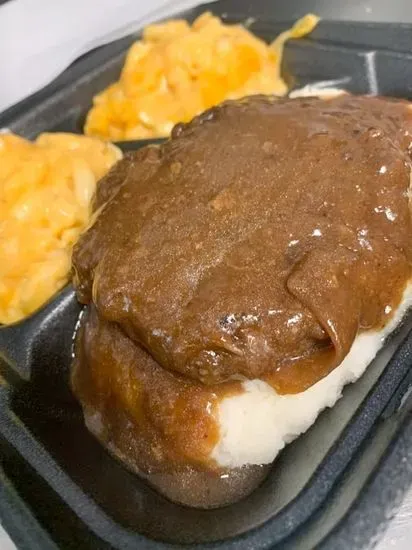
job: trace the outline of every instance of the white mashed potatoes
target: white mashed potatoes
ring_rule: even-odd
[[[250,380],[243,382],[245,393],[223,399],[219,406],[220,438],[211,455],[220,466],[232,468],[250,464],[267,464],[272,462],[283,447],[308,429],[314,422],[321,411],[328,407],[332,407],[341,396],[342,389],[346,384],[356,381],[364,372],[384,343],[385,339],[399,324],[407,311],[412,305],[412,282],[410,282],[404,292],[401,303],[385,327],[379,331],[366,331],[357,336],[350,351],[342,363],[327,376],[305,391],[297,394],[280,395],[268,384],[258,379]]]

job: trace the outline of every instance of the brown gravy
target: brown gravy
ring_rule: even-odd
[[[377,98],[343,96],[329,100],[309,99],[283,100],[258,96],[213,108],[190,123],[174,128],[173,138],[160,147],[148,147],[125,157],[100,184],[95,202],[96,221],[81,238],[72,254],[78,298],[90,308],[78,337],[72,380],[74,391],[83,405],[88,426],[114,453],[136,470],[151,474],[183,472],[188,468],[216,470],[209,456],[218,440],[217,405],[224,396],[241,392],[241,378],[263,378],[280,393],[299,393],[322,379],[345,358],[358,332],[384,325],[399,302],[402,292],[411,275],[412,233],[409,199],[412,137],[412,113],[408,103]]]
[[[72,372],[72,386],[83,407],[87,427],[113,455],[170,500],[193,507],[210,508],[227,505],[247,495],[257,487],[268,473],[271,465],[224,469],[218,468],[208,457],[219,437],[215,408],[216,400],[240,391],[240,384],[221,385],[215,390],[195,383],[182,381],[179,377],[160,369],[146,352],[131,344],[118,328],[99,320],[93,309],[84,316],[76,338],[76,358]],[[110,348],[112,355],[106,353]]]
[[[132,466],[149,473],[183,471],[187,465],[216,469],[209,455],[218,441],[219,435],[216,413],[216,407],[220,399],[242,392],[240,382],[229,382],[210,387],[162,369],[144,349],[132,343],[117,326],[98,317],[95,308],[91,308],[83,318],[76,338],[75,357],[71,378],[73,388],[83,406],[88,428],[117,455],[127,455]]]

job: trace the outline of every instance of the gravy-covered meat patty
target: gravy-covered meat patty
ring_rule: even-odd
[[[357,378],[375,355],[387,333],[396,326],[409,304],[412,250],[409,196],[412,138],[412,112],[407,102],[378,98],[345,96],[328,99],[279,99],[257,96],[223,104],[174,129],[171,139],[160,146],[151,146],[125,156],[99,185],[95,201],[95,221],[75,247],[73,261],[78,298],[90,307],[79,333],[72,380],[90,428],[122,459],[145,472],[176,472],[188,467],[209,471],[271,462],[284,444],[309,427],[320,410],[336,401],[344,384]],[[315,400],[310,415],[304,405],[293,413],[293,425],[287,425],[287,405],[308,396]],[[244,433],[231,427],[238,410],[247,408]],[[356,345],[368,341],[368,352],[360,355],[356,369],[351,362]],[[252,431],[265,440],[263,452],[257,441],[248,446]],[[333,393],[326,398],[328,379],[334,375]]]

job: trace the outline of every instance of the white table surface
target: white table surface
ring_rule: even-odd
[[[16,550],[16,548],[14,544],[6,532],[0,524],[0,550]]]
[[[336,19],[342,18],[352,20],[357,19],[375,21],[393,21],[412,22],[412,0],[393,0],[389,2],[385,0],[366,0],[362,1],[354,0],[344,2],[340,0],[288,0],[290,12],[294,16],[305,5],[305,11],[311,10],[325,17]],[[375,550],[412,550],[412,488],[408,491],[403,503],[395,515],[386,531],[375,547]],[[0,550],[15,550],[17,549],[0,524]],[[152,11],[158,5],[167,3],[169,9],[173,10],[173,5],[182,5],[182,0],[172,0],[168,2],[160,0],[151,0],[150,5]],[[32,0],[32,8],[36,13],[37,20],[39,17],[39,6],[43,0]],[[113,0],[99,0],[102,11],[113,4]],[[30,10],[25,9],[24,13],[26,27],[30,29]],[[132,0],[135,9],[137,5],[148,6],[146,0]],[[283,4],[283,0],[272,0],[274,12],[276,12],[276,6]],[[60,6],[67,5],[67,0],[55,0]],[[2,15],[3,6],[0,6],[0,24]],[[82,0],[86,4],[95,0]],[[2,56],[0,47],[0,64]],[[11,0],[16,3],[22,0]]]
[[[406,495],[402,504],[392,520],[383,536],[376,545],[375,550],[411,550],[412,546],[412,487]]]

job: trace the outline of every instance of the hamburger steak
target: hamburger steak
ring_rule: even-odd
[[[78,300],[88,306],[78,334],[72,378],[73,389],[82,404],[88,426],[110,450],[135,470],[150,476],[179,476],[190,488],[203,486],[193,497],[171,496],[194,505],[216,505],[224,501],[221,496],[205,498],[212,479],[227,479],[227,467],[238,481],[228,500],[234,500],[252,489],[249,479],[262,479],[260,465],[270,463],[284,444],[309,427],[320,410],[336,401],[344,383],[358,377],[379,349],[383,337],[399,323],[409,297],[412,251],[409,193],[411,164],[412,112],[406,101],[344,95],[326,100],[317,98],[278,99],[261,95],[227,102],[206,112],[189,123],[176,126],[169,141],[126,155],[99,184],[94,203],[94,223],[81,237],[72,254]],[[223,412],[229,403],[240,403],[253,384],[283,403],[312,393],[347,362],[359,338],[374,336],[372,351],[353,376],[342,377],[329,400],[318,399],[307,425],[304,406],[293,426],[265,453],[247,452],[236,460],[237,448],[216,452],[231,426],[223,426]],[[251,419],[261,405],[259,399],[246,406]],[[244,446],[254,426],[245,420]],[[267,423],[287,423],[288,413]]]

